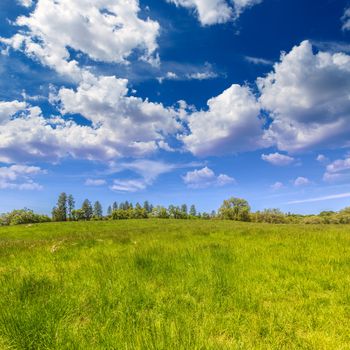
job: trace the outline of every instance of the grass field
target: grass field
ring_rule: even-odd
[[[235,349],[350,349],[350,226],[299,226],[253,224],[219,221],[132,220],[126,221],[55,223],[26,226],[0,228],[0,349]]]

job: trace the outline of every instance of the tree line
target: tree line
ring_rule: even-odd
[[[50,216],[37,214],[27,208],[0,215],[0,226],[11,225],[37,223],[53,221],[57,222],[70,221],[113,220],[142,219],[154,218],[165,219],[195,219],[218,220],[229,220],[261,223],[284,224],[350,224],[350,206],[337,212],[333,211],[324,211],[317,215],[302,215],[282,212],[278,209],[266,209],[262,211],[252,212],[249,203],[244,199],[233,197],[224,201],[217,211],[213,210],[211,213],[199,212],[193,204],[189,207],[185,204],[180,206],[170,205],[167,207],[153,204],[146,200],[143,204],[124,201],[119,203],[115,202],[108,206],[105,214],[100,201],[91,202],[87,199],[84,200],[80,208],[76,208],[76,203],[74,197],[63,192],[59,196]]]

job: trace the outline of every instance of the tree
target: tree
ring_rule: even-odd
[[[151,211],[150,205],[148,201],[146,200],[144,203],[143,207],[146,211],[148,213],[152,212]]]
[[[66,221],[67,219],[67,197],[66,193],[63,192],[59,195],[56,207],[53,208],[52,212],[52,216],[54,221]]]
[[[101,203],[98,201],[97,200],[94,204],[93,210],[93,214],[94,218],[101,219],[103,216],[103,211]]]
[[[118,209],[118,203],[114,201],[112,205],[112,209],[113,211]]]
[[[112,207],[110,206],[108,206],[107,213],[108,216],[111,216],[112,214]]]
[[[239,198],[232,197],[231,199],[225,200],[219,210],[219,216],[223,219],[241,221],[249,221],[250,219],[250,208],[249,204],[246,200]]]
[[[90,220],[92,218],[93,214],[93,209],[91,203],[88,199],[85,199],[82,205],[81,209],[83,213],[83,216],[84,220]]]
[[[183,216],[187,216],[188,212],[188,209],[186,204],[183,204],[181,207],[181,212],[185,215]]]
[[[67,199],[68,209],[68,214],[69,220],[72,220],[73,219],[73,215],[72,213],[75,208],[75,201],[73,196],[71,195],[69,195]]]
[[[197,211],[196,210],[195,205],[192,204],[190,208],[190,213],[189,211],[190,216],[195,217],[197,215]]]
[[[139,210],[142,209],[141,205],[137,202],[135,206],[135,209]]]

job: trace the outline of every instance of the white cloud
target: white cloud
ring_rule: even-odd
[[[231,0],[234,4],[235,10],[235,14],[236,18],[239,17],[242,13],[244,11],[249,8],[250,8],[255,5],[259,4],[263,1],[261,0]]]
[[[197,72],[185,75],[190,80],[205,80],[214,79],[218,77],[218,74],[214,72],[210,71],[205,71],[207,72]]]
[[[323,164],[327,163],[328,161],[329,163],[329,160],[325,155],[321,154],[319,154],[316,159],[317,161]]]
[[[200,66],[181,64],[170,64],[172,71],[168,71],[161,76],[156,79],[161,83],[165,80],[175,80],[179,81],[196,80],[200,81],[205,80],[215,79],[219,77],[218,73],[214,71],[212,65],[206,62],[204,65]]]
[[[209,25],[228,22],[232,18],[233,14],[233,10],[225,0],[168,0],[166,1],[171,2],[178,6],[182,6],[186,8],[195,10],[199,20],[202,25]]]
[[[173,3],[177,6],[181,6],[191,10],[194,9],[199,20],[202,25],[210,25],[222,23],[225,23],[231,20],[237,19],[241,15],[244,10],[262,2],[262,0],[233,0],[229,1],[223,0],[166,0],[169,2]]]
[[[122,192],[137,192],[146,189],[148,185],[143,179],[123,180],[117,179],[113,181],[113,185],[109,188],[113,191]]]
[[[76,90],[64,88],[60,89],[55,99],[59,101],[62,114],[80,114],[88,120],[92,125],[79,125],[73,121],[67,121],[60,117],[44,118],[39,107],[30,107],[17,101],[11,102],[0,102],[0,161],[7,162],[12,162],[42,159],[53,162],[67,156],[92,160],[106,160],[123,157],[137,157],[152,153],[161,148],[166,150],[166,143],[165,138],[170,134],[175,134],[182,128],[177,120],[177,112],[170,108],[165,108],[162,104],[154,103],[132,96],[128,96],[127,81],[113,77],[95,77],[91,75],[80,83]],[[26,107],[22,114],[12,119],[10,115]]]
[[[304,151],[308,149],[325,147],[329,148],[350,145],[349,140],[350,125],[349,121],[350,113],[350,56],[340,53],[319,52],[314,54],[310,42],[306,41],[293,48],[290,53],[282,55],[280,63],[274,65],[274,70],[265,78],[258,78],[257,83],[261,93],[260,101],[263,107],[270,112],[273,121],[267,133],[270,139],[277,143],[279,149],[287,151]]]
[[[193,112],[188,118],[189,121],[188,126],[190,132],[186,135],[182,135],[180,138],[184,143],[186,148],[194,154],[199,156],[210,155],[230,154],[237,152],[254,150],[263,147],[267,144],[263,137],[264,133],[262,129],[263,121],[259,117],[260,109],[255,97],[247,86],[233,85],[218,96],[211,98],[208,102],[208,111]]]
[[[135,173],[140,177],[132,179],[115,179],[110,189],[114,191],[129,192],[135,192],[146,189],[147,187],[152,185],[157,179],[160,175],[170,172],[178,166],[160,161],[156,161],[144,159],[141,159],[130,162],[126,162],[122,163],[112,164],[110,168],[110,172],[115,173],[121,172],[127,170],[133,171]]]
[[[345,8],[344,14],[341,19],[342,21],[342,29],[343,31],[350,30],[350,7],[346,9]]]
[[[217,176],[209,167],[204,167],[204,168],[197,170],[187,172],[183,179],[184,183],[191,188],[204,188],[214,186],[224,186],[229,184],[236,183],[235,179],[227,175],[223,174]]]
[[[38,59],[41,63],[54,69],[62,74],[67,74],[76,80],[80,81],[86,72],[80,69],[77,60],[72,57],[68,48],[84,53],[94,60],[115,63],[126,63],[129,56],[136,49],[141,49],[143,53],[141,59],[155,63],[157,59],[156,53],[157,45],[157,39],[159,32],[159,24],[149,19],[143,20],[137,16],[140,10],[138,0],[58,0],[38,0],[34,10],[29,16],[20,16],[15,23],[23,29],[10,38],[0,40],[17,50],[22,50],[29,56]]]
[[[18,112],[25,109],[27,107],[26,103],[15,100],[16,101],[3,102],[5,101],[0,101],[0,125],[11,117]]]
[[[17,0],[19,4],[25,7],[31,7],[33,4],[33,0]]]
[[[346,198],[350,197],[350,193],[348,191],[347,193],[343,193],[325,196],[313,198],[311,198],[300,200],[293,201],[286,203],[289,204],[298,204],[315,202],[322,201],[326,201],[336,199]]]
[[[106,185],[106,180],[102,179],[88,179],[85,181],[85,185],[88,186],[101,186]]]
[[[276,152],[277,153],[266,154],[262,154],[261,159],[267,162],[268,162],[273,165],[280,166],[284,166],[292,164],[295,160],[294,158],[286,155],[281,154]]]
[[[299,177],[294,180],[294,185],[297,187],[308,185],[311,183],[309,179],[305,177]]]
[[[326,172],[324,173],[323,180],[329,182],[331,182],[347,180],[350,178],[350,157],[345,157],[347,158],[336,160],[326,166]]]
[[[284,188],[284,186],[282,182],[275,182],[274,184],[270,186],[272,190],[277,191],[283,188]]]
[[[275,63],[271,61],[263,58],[254,57],[250,56],[245,56],[245,59],[246,61],[256,65],[272,65]]]
[[[28,190],[38,190],[42,189],[42,186],[33,181],[32,177],[41,174],[47,173],[39,167],[22,165],[12,165],[8,167],[0,167],[0,189],[5,189]]]

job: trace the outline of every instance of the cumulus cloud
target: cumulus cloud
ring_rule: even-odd
[[[15,114],[20,111],[25,109],[27,106],[25,102],[20,102],[16,100],[14,101],[0,101],[0,125]]]
[[[350,178],[350,158],[348,155],[346,158],[342,159],[338,159],[332,162],[326,166],[326,170],[324,174],[323,179],[324,181],[331,182],[347,180]]]
[[[309,179],[305,177],[299,177],[294,180],[294,186],[299,187],[303,186],[308,185],[311,183]]]
[[[329,163],[329,160],[325,155],[321,154],[319,154],[316,159],[317,161],[323,164],[327,163],[328,161]]]
[[[274,184],[270,186],[272,190],[277,191],[283,188],[284,188],[284,186],[282,182],[275,182]]]
[[[267,133],[268,137],[275,142],[280,150],[291,151],[303,151],[314,148],[327,147],[336,147],[348,145],[350,128],[349,118],[350,114],[350,56],[342,53],[334,53],[322,52],[314,53],[310,42],[306,41],[293,48],[290,53],[282,55],[280,63],[275,64],[273,71],[264,78],[258,78],[257,83],[261,94],[260,101],[263,108],[270,112],[273,121]]]
[[[67,74],[79,81],[86,72],[80,69],[77,60],[71,54],[68,48],[85,54],[94,60],[115,63],[127,63],[127,59],[134,50],[138,49],[143,51],[141,58],[152,63],[157,61],[156,51],[157,47],[157,39],[159,32],[159,24],[149,19],[144,20],[139,18],[138,14],[140,10],[138,0],[130,0],[126,2],[121,0],[38,0],[32,13],[27,16],[20,16],[16,21],[16,25],[23,29],[11,38],[4,38],[0,40],[16,50],[22,50],[29,56],[38,59],[41,63],[54,69],[62,74]]]
[[[281,154],[277,152],[276,153],[266,154],[262,154],[261,159],[267,162],[268,162],[273,165],[280,166],[284,166],[292,164],[295,160],[294,158],[286,155]]]
[[[213,186],[219,186],[219,187],[234,183],[236,183],[235,179],[225,174],[221,174],[217,176],[214,171],[207,167],[197,170],[187,172],[183,179],[184,183],[190,188],[194,188],[196,189],[201,188],[205,188]]]
[[[258,149],[267,145],[262,127],[263,127],[263,120],[259,118],[260,110],[258,102],[248,87],[237,85],[233,85],[218,96],[211,98],[208,102],[208,110],[193,113],[188,117],[189,123],[188,122],[189,133],[180,137],[187,149],[196,155],[202,156],[209,155],[216,155],[254,150]]]
[[[244,10],[262,2],[262,0],[233,0],[229,1],[223,0],[167,0],[168,2],[173,3],[177,6],[181,6],[191,10],[194,10],[199,20],[202,25],[210,25],[222,23],[225,23],[231,20],[237,19],[241,15]]]
[[[107,160],[120,157],[138,157],[155,152],[160,147],[164,150],[165,138],[170,134],[175,134],[180,128],[176,111],[170,108],[165,108],[162,104],[154,103],[132,96],[128,96],[127,81],[113,77],[98,77],[91,76],[78,85],[77,89],[62,88],[58,92],[55,100],[59,102],[62,114],[80,114],[93,125],[80,125],[73,121],[66,120],[59,116],[48,118],[44,117],[39,107],[31,107],[17,101],[0,103],[0,160],[4,162],[12,162],[42,159],[54,162],[67,156],[92,160]],[[23,113],[11,119],[12,114],[25,107]]]
[[[0,167],[0,189],[6,189],[29,190],[39,190],[43,187],[37,183],[33,181],[32,177],[41,174],[47,173],[39,167],[22,165],[16,164],[17,165],[12,165],[8,167]]]
[[[341,19],[342,21],[342,30],[347,31],[345,30],[350,30],[350,7],[346,9],[345,8],[344,14]]]
[[[25,7],[31,7],[33,4],[33,0],[17,0],[17,2],[21,5]]]

